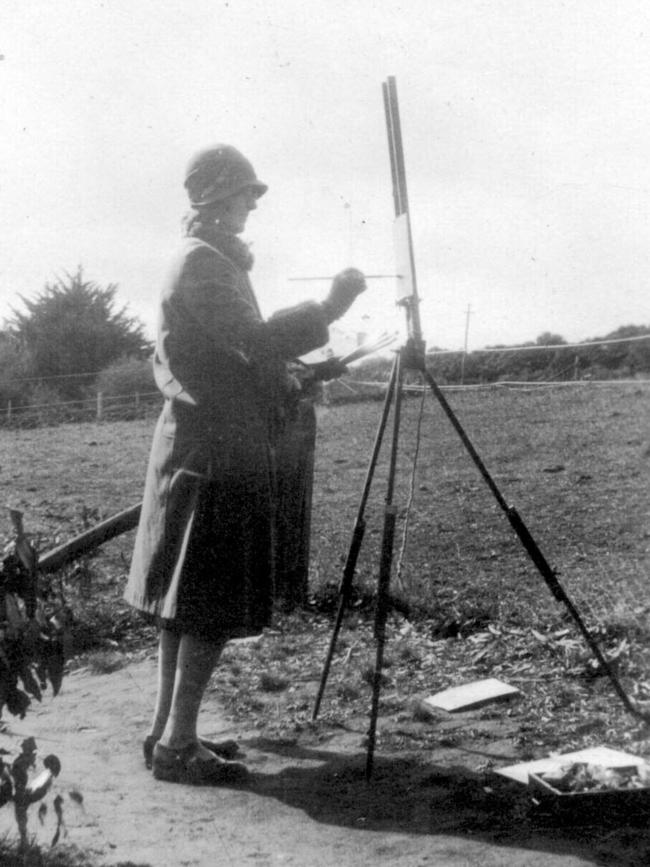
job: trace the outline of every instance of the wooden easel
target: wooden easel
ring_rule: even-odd
[[[518,538],[555,598],[567,608],[594,656],[608,677],[627,711],[649,723],[650,715],[634,705],[582,619],[575,605],[566,593],[515,507],[507,503],[442,392],[425,365],[425,346],[422,335],[402,140],[395,77],[389,77],[382,87],[388,139],[395,213],[394,231],[397,266],[397,304],[405,309],[408,338],[406,343],[395,355],[382,412],[361,496],[339,591],[339,605],[312,717],[315,721],[319,712],[344,614],[349,604],[356,566],[365,531],[365,510],[391,408],[393,412],[393,421],[378,580],[374,629],[376,655],[372,686],[372,699],[367,746],[366,777],[369,781],[372,774],[389,602],[395,528],[397,512],[393,499],[398,449],[404,370],[409,369],[418,373],[445,413]]]

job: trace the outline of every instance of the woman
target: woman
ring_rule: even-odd
[[[270,622],[273,583],[273,448],[282,426],[282,409],[290,382],[285,361],[326,344],[329,323],[342,316],[366,285],[362,273],[353,268],[338,274],[324,303],[306,302],[262,320],[248,275],[254,259],[241,238],[249,213],[267,190],[244,155],[229,145],[217,145],[195,155],[188,167],[184,183],[192,209],[186,221],[186,237],[162,294],[154,367],[156,382],[165,399],[152,444],[141,515],[125,597],[130,604],[157,619],[160,628],[157,700],[151,730],[144,743],[145,759],[158,779],[196,784],[217,783],[243,779],[246,768],[215,753],[224,750],[198,739],[197,721],[202,695],[227,640],[257,634]]]

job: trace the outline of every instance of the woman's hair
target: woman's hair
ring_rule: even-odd
[[[214,228],[218,223],[223,204],[222,202],[215,202],[199,208],[193,207],[182,217],[182,226],[184,234],[194,234],[202,229]]]

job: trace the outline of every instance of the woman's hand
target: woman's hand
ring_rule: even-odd
[[[329,293],[323,304],[328,323],[338,319],[346,313],[358,295],[367,289],[364,274],[356,268],[348,268],[336,275],[334,279]]]
[[[340,361],[340,359],[334,357],[321,362],[317,362],[310,365],[311,371],[313,376],[316,381],[329,381],[333,379],[337,379],[349,372],[347,366]]]

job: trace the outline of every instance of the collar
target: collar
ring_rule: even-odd
[[[254,262],[254,257],[248,245],[237,236],[221,229],[217,223],[211,222],[202,222],[200,213],[192,209],[183,222],[186,236],[199,238],[217,249],[244,271],[250,271]]]

